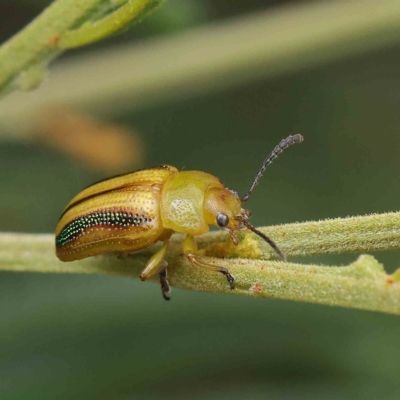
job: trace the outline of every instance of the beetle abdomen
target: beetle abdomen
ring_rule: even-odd
[[[71,261],[95,255],[118,251],[135,251],[145,247],[155,242],[163,231],[160,221],[159,210],[159,189],[150,187],[131,187],[93,197],[78,204],[69,209],[60,220],[56,234],[56,255],[63,261]]]

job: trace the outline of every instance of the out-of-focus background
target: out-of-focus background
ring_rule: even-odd
[[[109,107],[107,90],[82,102],[69,94],[78,88],[65,86],[65,92],[57,93],[59,102],[39,109],[29,116],[29,102],[18,120],[0,119],[0,231],[41,233],[54,231],[61,209],[82,188],[101,177],[167,162],[179,168],[204,170],[217,176],[229,187],[244,193],[264,157],[285,136],[301,132],[306,142],[289,150],[266,171],[249,204],[256,226],[399,210],[400,138],[400,42],[371,51],[357,51],[308,68],[280,66],[285,72],[233,79],[231,84],[214,78],[211,89],[196,81],[196,74],[185,70],[188,90],[174,96],[157,81],[150,97],[137,95],[131,104],[129,96],[141,82],[115,89],[111,83]],[[175,290],[169,303],[162,301],[158,285],[128,279],[105,276],[17,274],[0,273],[0,399],[240,399],[400,399],[400,321],[396,316],[276,300],[252,299]],[[83,67],[80,88],[85,94],[85,80],[97,71],[91,63],[85,70],[85,62],[92,56],[105,68],[112,61],[111,77],[119,75],[118,60],[111,51],[131,52],[132,70],[136,72],[135,51],[141,51],[142,71],[158,69],[146,63],[146,52],[157,47],[154,43],[169,47],[190,35],[200,39],[247,18],[278,18],[293,7],[318,7],[320,2],[295,1],[169,0],[144,21],[123,34],[94,45],[66,53],[52,65],[45,85],[33,94],[32,108],[44,89],[70,78],[70,69]],[[5,41],[40,13],[49,1],[14,0],[0,2],[0,41]],[[332,265],[345,265],[357,258],[356,254],[295,260],[301,262],[322,262]],[[400,251],[374,254],[389,272],[399,267]],[[0,110],[18,99],[30,102],[24,93],[2,98]],[[165,61],[170,66],[185,56],[171,48],[171,57]],[[117,102],[118,90],[127,101]],[[96,112],[96,103],[102,104],[102,112]]]

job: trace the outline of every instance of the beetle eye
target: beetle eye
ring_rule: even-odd
[[[222,213],[218,213],[217,216],[217,223],[219,227],[226,227],[228,225],[229,221],[229,220],[228,216]]]

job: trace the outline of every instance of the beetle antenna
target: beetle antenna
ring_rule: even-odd
[[[264,234],[258,230],[253,226],[243,219],[239,221],[254,233],[259,236],[266,242],[270,245],[283,261],[286,262],[287,260],[285,255],[284,254],[276,244],[274,241]]]
[[[247,201],[252,193],[255,187],[258,183],[268,165],[270,165],[278,156],[284,150],[290,146],[296,143],[301,143],[304,139],[302,135],[298,134],[293,136],[289,136],[285,139],[282,139],[281,141],[264,161],[262,165],[254,179],[253,183],[245,196],[240,200],[243,202]]]

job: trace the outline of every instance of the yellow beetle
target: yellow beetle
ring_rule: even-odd
[[[199,257],[194,236],[201,235],[209,230],[209,225],[215,225],[229,230],[231,240],[236,244],[235,230],[249,229],[269,243],[281,258],[285,261],[285,256],[273,241],[248,223],[251,213],[242,208],[242,203],[247,201],[266,168],[284,149],[293,144],[302,142],[303,138],[299,133],[281,141],[263,163],[246,195],[241,200],[235,191],[225,188],[218,178],[202,171],[179,171],[173,166],[163,165],[118,176],[93,184],[74,197],[65,209],[58,223],[56,231],[56,255],[62,261],[72,261],[96,255],[114,252],[130,252],[142,249],[158,241],[163,241],[163,247],[150,258],[140,275],[141,280],[145,280],[159,272],[163,298],[169,300],[167,294],[170,290],[166,274],[167,263],[164,258],[172,232],[186,233],[183,243],[183,252],[190,262],[200,267],[221,273],[226,276],[231,288],[234,289],[234,279],[227,269],[208,264]]]

